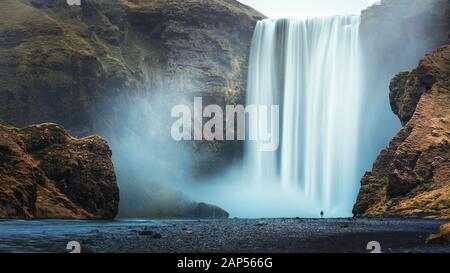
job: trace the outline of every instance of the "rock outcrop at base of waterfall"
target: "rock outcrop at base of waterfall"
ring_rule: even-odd
[[[372,172],[367,173],[362,179],[361,188],[358,199],[353,211],[356,216],[364,216],[413,217],[431,219],[450,219],[450,44],[437,49],[422,59],[416,69],[407,73],[401,73],[392,80],[390,88],[390,97],[392,109],[399,117],[404,126],[391,142],[387,148],[381,152],[374,164]]]
[[[111,152],[106,141],[96,135],[79,139],[70,136],[63,127],[55,124],[45,123],[47,124],[34,125],[20,129],[4,124],[0,124],[0,218],[14,219],[111,219],[115,217],[118,211],[119,192],[116,182],[116,178],[111,158]]]
[[[228,219],[229,217],[229,213],[223,209],[215,205],[213,205],[201,202],[200,203],[194,202],[187,209],[186,215],[189,217],[197,219]]]

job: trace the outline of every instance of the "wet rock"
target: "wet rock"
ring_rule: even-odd
[[[225,210],[217,206],[209,204],[203,203],[193,203],[188,209],[187,214],[191,217],[201,219],[228,219],[229,215],[229,213],[225,211]]]
[[[161,239],[162,237],[163,236],[159,233],[157,233],[155,232],[152,237],[152,238],[157,239]]]

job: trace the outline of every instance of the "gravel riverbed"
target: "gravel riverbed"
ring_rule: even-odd
[[[68,252],[66,248],[68,241],[76,241],[80,243],[82,252],[145,253],[227,253],[233,252],[246,253],[342,253],[368,253],[367,244],[372,241],[380,242],[382,252],[439,252],[450,253],[450,245],[426,245],[425,240],[429,234],[437,231],[442,221],[390,219],[298,219],[240,219],[218,220],[127,220],[105,221],[66,221],[58,220],[36,221],[0,221],[0,252]]]

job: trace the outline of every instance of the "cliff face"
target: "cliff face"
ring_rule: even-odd
[[[209,94],[213,102],[232,102],[238,100],[245,85],[247,57],[254,25],[264,16],[234,0],[214,0],[210,1],[192,0],[107,0],[83,0],[81,6],[68,6],[65,0],[3,0],[0,4],[0,88],[0,118],[17,126],[46,122],[55,122],[64,126],[74,135],[85,135],[93,133],[97,127],[105,127],[115,122],[113,115],[100,111],[110,111],[114,103],[124,98],[160,90],[170,93],[184,93]]]
[[[150,215],[146,211],[147,203],[166,204],[165,190],[158,190],[156,184],[168,182],[154,176],[162,171],[159,165],[152,174],[146,164],[160,164],[173,173],[181,172],[179,166],[173,164],[180,156],[184,147],[172,142],[170,152],[159,142],[152,139],[162,136],[170,139],[170,126],[169,122],[171,106],[179,103],[192,104],[193,96],[202,96],[205,104],[232,104],[240,101],[246,84],[247,58],[255,23],[264,16],[234,0],[81,0],[81,6],[68,6],[65,0],[1,0],[0,8],[0,118],[15,126],[21,127],[36,123],[52,122],[63,125],[72,135],[79,136],[98,134],[106,137],[114,150],[122,198],[124,206],[131,202],[135,204],[132,210],[145,210],[140,216]],[[202,174],[211,173],[227,164],[240,150],[239,144],[228,142],[198,142],[186,144],[194,156],[190,160],[194,172]],[[152,156],[154,160],[150,163],[144,161]],[[143,100],[152,100],[147,106]],[[139,146],[133,150],[130,145]]]
[[[98,136],[94,136],[78,139],[71,137],[63,127],[53,124],[44,124],[31,126],[21,129],[6,125],[0,124],[0,218],[17,218],[34,219],[38,218],[77,219],[113,219],[118,212],[119,194],[111,156],[111,152],[106,142]]]
[[[409,73],[401,73],[392,80],[390,87],[390,97],[392,109],[399,117],[404,126],[391,142],[387,148],[381,152],[374,164],[372,172],[367,173],[362,180],[362,187],[354,211],[355,216],[390,216],[413,217],[436,219],[450,219],[450,46],[442,46],[421,60],[418,67]]]

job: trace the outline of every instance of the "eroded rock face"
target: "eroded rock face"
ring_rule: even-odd
[[[35,125],[20,129],[0,123],[0,218],[7,218],[34,219],[38,218],[77,219],[111,219],[115,217],[118,211],[119,195],[115,174],[111,158],[111,152],[105,140],[97,136],[92,136],[80,139],[73,138],[59,125],[47,123],[48,124]]]
[[[365,76],[362,88],[364,95],[360,98],[365,118],[368,122],[362,124],[363,129],[360,137],[361,145],[365,151],[366,156],[362,158],[360,163],[366,170],[373,164],[373,160],[399,130],[401,126],[396,116],[390,111],[389,102],[389,83],[394,76],[402,71],[409,71],[415,68],[420,59],[432,50],[449,43],[450,21],[450,2],[446,0],[382,0],[361,12],[360,39]],[[413,115],[415,108],[414,103],[407,103],[402,106],[414,108],[406,110]],[[401,111],[400,117],[406,113]]]
[[[391,105],[394,112],[398,115],[404,126],[391,142],[387,148],[381,152],[373,166],[373,170],[363,177],[361,190],[356,204],[353,211],[356,216],[390,216],[413,217],[436,219],[450,219],[450,46],[443,46],[434,51],[421,60],[418,67],[411,72],[398,74],[391,83]]]

